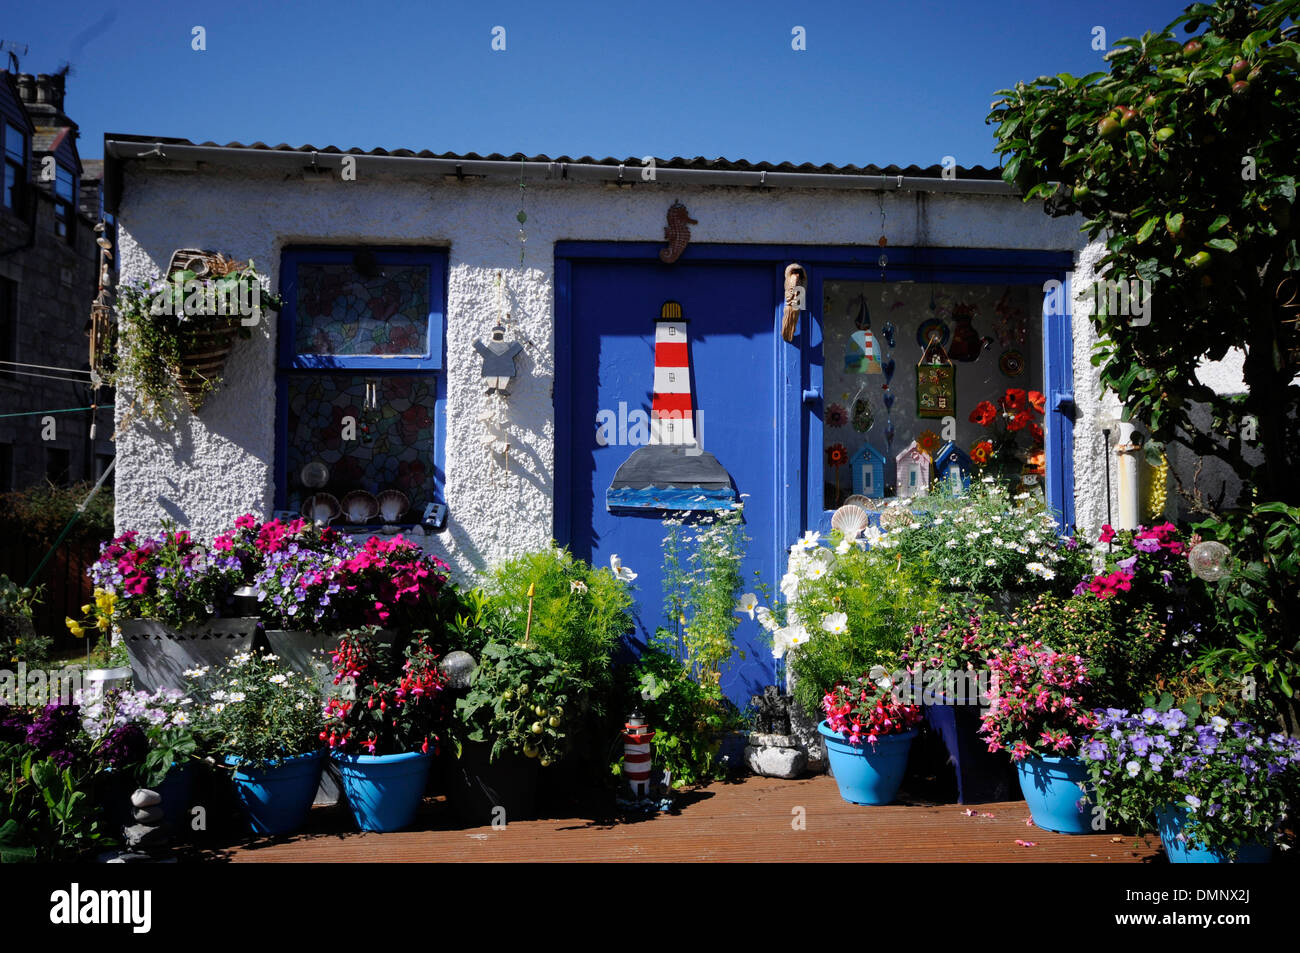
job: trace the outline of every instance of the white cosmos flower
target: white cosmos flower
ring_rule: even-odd
[[[869,677],[880,689],[887,689],[892,687],[893,683],[891,677],[883,666],[875,665],[869,671]]]
[[[817,561],[810,564],[805,574],[808,579],[813,580],[817,580],[826,575],[828,568],[824,562]]]
[[[761,626],[767,631],[774,634],[778,629],[776,622],[770,609],[764,606],[758,606],[755,610],[755,614]]]
[[[782,578],[780,585],[781,591],[787,602],[793,601],[797,595],[799,584],[799,579],[794,573],[788,572]]]
[[[752,620],[755,616],[755,612],[758,604],[757,596],[753,593],[745,593],[740,598],[737,604],[735,611],[739,613],[747,613]]]
[[[621,560],[617,554],[611,554],[610,559],[611,570],[613,574],[618,580],[629,583],[637,578],[637,574],[628,568],[623,566]]]
[[[831,613],[824,617],[822,621],[822,628],[826,631],[835,634],[843,634],[847,629],[847,614],[842,612]]]
[[[813,531],[806,531],[798,544],[804,549],[811,549],[819,547],[820,533]]]
[[[835,552],[840,555],[844,555],[848,553],[854,544],[850,538],[845,538],[835,547]]]

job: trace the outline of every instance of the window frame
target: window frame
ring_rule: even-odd
[[[77,200],[79,189],[79,177],[75,170],[60,162],[56,162],[56,173],[51,192],[55,208],[55,235],[69,244],[75,244],[76,233]],[[66,173],[70,180],[70,198],[65,198],[59,192],[59,173]]]
[[[293,246],[282,249],[279,280],[282,307],[277,319],[275,490],[275,509],[284,511],[288,504],[288,385],[291,374],[361,374],[378,377],[399,377],[432,375],[435,381],[433,414],[434,420],[431,501],[445,503],[445,470],[447,377],[445,355],[446,303],[448,275],[448,250],[445,246],[403,247],[348,246]],[[326,355],[304,354],[296,352],[297,320],[297,277],[300,264],[348,263],[360,250],[372,253],[378,264],[412,264],[429,266],[430,276],[427,351],[420,356],[350,355]],[[409,526],[422,522],[419,512],[400,525]]]
[[[15,124],[6,116],[0,122],[0,165],[6,173],[11,167],[14,171],[13,205],[6,202],[3,192],[4,184],[0,179],[0,206],[16,214],[19,213],[24,191],[27,185],[30,150],[29,135]],[[9,149],[10,130],[17,133],[20,143],[21,158],[11,157]]]

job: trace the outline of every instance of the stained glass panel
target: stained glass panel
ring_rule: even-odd
[[[350,263],[299,263],[297,267],[296,353],[345,356],[384,355],[419,356],[428,352],[430,267],[426,265],[383,264],[379,275],[363,278]]]
[[[287,376],[288,426],[286,452],[288,507],[298,510],[306,497],[317,492],[329,492],[341,501],[348,492],[361,489],[375,495],[394,488],[409,497],[411,506],[403,522],[417,521],[434,492],[435,407],[437,380],[432,376],[389,376],[312,373]],[[314,487],[303,483],[303,467],[318,461],[329,471],[324,486]],[[373,410],[366,410],[366,393],[373,386]],[[355,439],[346,439],[354,427]]]

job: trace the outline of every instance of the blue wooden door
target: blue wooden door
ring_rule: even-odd
[[[798,496],[779,457],[778,347],[789,348],[776,333],[779,272],[774,262],[709,263],[680,260],[671,265],[642,260],[557,260],[557,435],[556,536],[579,557],[607,566],[612,554],[637,573],[638,630],[629,642],[634,651],[664,623],[661,572],[663,527],[661,513],[609,511],[606,495],[617,470],[646,439],[654,378],[656,325],[665,301],[678,302],[688,341],[691,387],[701,449],[713,455],[730,476],[743,501],[748,544],[745,591],[754,591],[755,571],[774,591],[785,566],[778,564],[787,542],[777,539],[778,511],[787,488]],[[745,656],[722,675],[723,690],[741,706],[775,678],[770,646],[757,623],[742,615],[736,639]]]

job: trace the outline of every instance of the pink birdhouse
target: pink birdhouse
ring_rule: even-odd
[[[932,471],[932,458],[922,450],[914,440],[896,455],[896,495],[901,498],[908,498],[927,494],[930,488]]]

